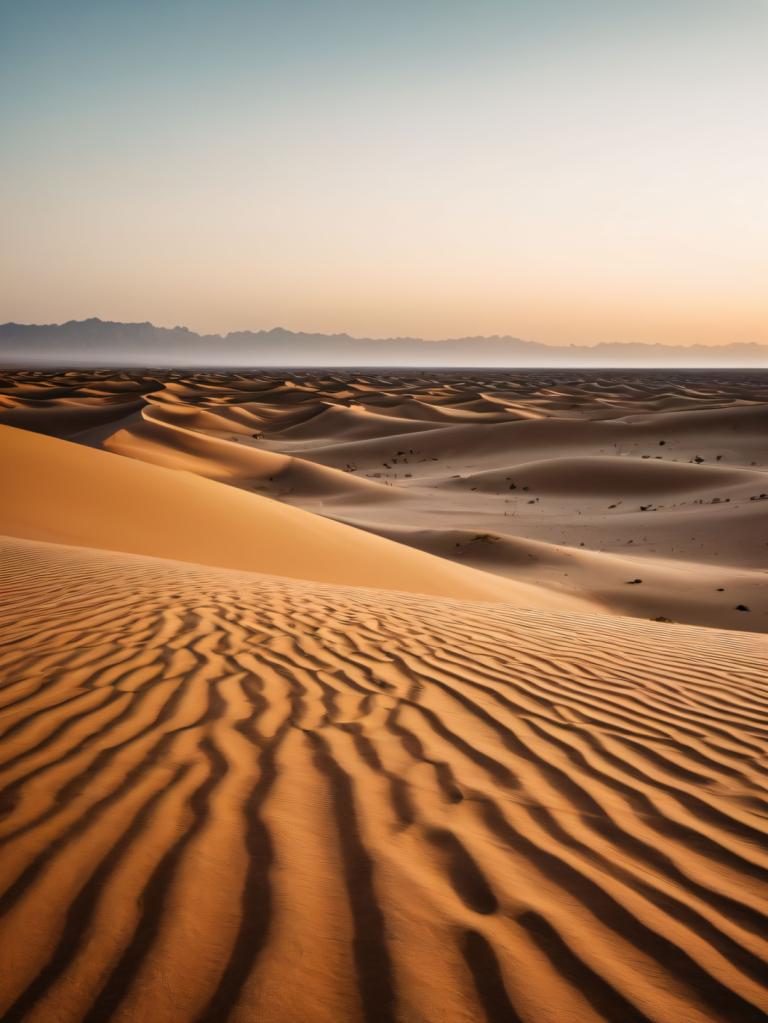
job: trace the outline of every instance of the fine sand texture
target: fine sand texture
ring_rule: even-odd
[[[0,875],[0,1020],[44,1023],[753,1023],[768,1020],[768,574],[768,383],[758,374],[484,374],[345,374],[14,373],[0,380]]]
[[[8,538],[0,551],[11,596],[0,609],[3,681],[0,948],[4,1020],[387,1021],[759,1021],[768,1013],[768,913],[766,657],[761,636],[316,584],[110,552]]]

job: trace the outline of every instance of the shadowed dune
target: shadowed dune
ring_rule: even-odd
[[[743,488],[748,497],[768,479],[764,472],[736,468],[624,458],[617,456],[595,456],[556,457],[539,461],[522,462],[453,479],[436,481],[445,486],[457,486],[495,491],[515,489],[526,486],[537,494],[576,495],[581,501],[593,498],[602,500],[607,496],[618,500],[629,497],[660,498],[688,491],[714,495],[727,493],[733,488]]]
[[[217,436],[170,424],[144,419],[99,439],[100,445],[106,450],[169,468],[185,470],[204,477],[273,496],[319,497],[356,503],[396,501],[400,495],[395,491],[380,484],[287,455],[281,455],[244,444],[242,435]]]
[[[768,631],[768,374],[763,372],[687,371],[383,371],[367,373],[340,370],[324,372],[193,373],[17,372],[0,376],[0,423],[19,425],[170,470],[179,470],[282,502],[499,578],[498,590],[515,582],[523,605],[571,607],[749,631]],[[106,539],[100,545],[201,561],[194,549],[130,546]],[[228,558],[227,566],[282,572],[277,555],[271,562]],[[378,574],[367,578],[364,571],[332,580],[390,585]],[[538,554],[518,558],[519,551],[533,543]],[[491,594],[494,582],[474,580]],[[68,540],[54,530],[41,538]],[[422,580],[416,589],[433,592]]]
[[[391,527],[384,522],[367,526],[355,520],[343,519],[349,524],[371,529],[378,535],[458,563],[503,576],[519,584],[525,582],[573,601],[571,608],[654,619],[662,616],[678,622],[691,622],[710,627],[757,631],[768,628],[768,623],[760,610],[766,591],[765,573],[742,568],[707,565],[676,559],[631,557],[571,548],[501,533],[478,533],[474,530],[454,529],[433,530]],[[739,605],[755,609],[749,614],[739,610]]]
[[[0,508],[0,532],[35,539],[170,557],[192,562],[354,585],[368,584],[434,594],[492,600],[510,599],[526,592],[489,576],[260,496],[219,484],[186,472],[174,472],[68,442],[0,426],[0,444],[7,495]]]
[[[767,1013],[768,856],[766,846],[768,718],[764,639],[755,636],[323,585],[143,557],[7,538],[0,548],[7,589],[0,608],[1,693],[0,960],[3,1020],[365,1020],[465,1020],[760,1021]]]

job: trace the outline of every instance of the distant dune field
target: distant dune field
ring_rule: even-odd
[[[403,1023],[597,1023],[754,1023],[768,1019],[768,375],[713,373],[551,371],[534,372],[8,373],[0,377],[0,564],[0,1020],[28,1021]]]
[[[482,599],[512,600],[522,606],[586,610],[757,632],[768,632],[768,373],[565,371],[380,373],[210,374],[16,373],[0,377],[0,424],[59,438],[47,442],[5,432],[5,473],[22,474],[27,481],[9,489],[21,505],[10,534],[311,579]],[[134,466],[88,449],[129,457],[146,466]]]

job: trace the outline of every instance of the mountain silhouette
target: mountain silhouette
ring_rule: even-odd
[[[716,346],[695,345],[691,346],[615,342],[586,345],[554,346],[507,336],[465,337],[433,341],[410,337],[381,339],[355,338],[345,334],[321,334],[294,332],[279,327],[269,330],[232,332],[225,335],[200,335],[184,327],[164,328],[148,323],[123,323],[91,319],[46,325],[6,323],[0,326],[0,365],[7,367],[189,367],[193,368],[306,367],[530,367],[768,367],[768,344],[740,343]]]

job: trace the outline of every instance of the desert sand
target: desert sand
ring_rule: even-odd
[[[18,452],[22,439],[4,441],[22,464],[39,457],[36,532],[22,510],[27,536],[335,582],[380,586],[433,594],[516,600],[529,607],[577,609],[731,629],[768,632],[768,374],[761,372],[599,372],[563,371],[532,372],[270,373],[19,373],[0,376],[0,423],[70,442]],[[104,451],[201,478],[176,477],[176,507],[161,511],[169,524],[226,505],[228,518],[200,535],[199,522],[189,522],[188,543],[164,535],[151,545],[133,535],[141,527],[123,495],[110,488],[132,525],[110,525],[106,505],[100,509],[98,528],[73,504],[68,532],[53,512],[50,495],[68,490],[41,463],[82,459],[76,473],[107,472],[73,445]],[[129,499],[161,512],[149,484],[122,464],[110,476],[124,479]],[[297,532],[315,537],[313,558],[284,541]],[[365,546],[360,531],[396,542],[397,547]],[[406,548],[437,556],[442,562],[406,559]],[[331,544],[319,574],[309,568],[324,544]],[[234,491],[272,499],[257,510]],[[246,530],[263,521],[246,542],[234,522],[238,515]],[[353,546],[340,562],[331,540]],[[203,485],[202,479],[228,485],[229,496]],[[313,513],[313,520],[293,518],[288,506]],[[471,591],[467,572],[451,575],[458,568],[479,570]],[[334,530],[332,522],[356,527],[356,532]],[[88,500],[103,489],[87,484]],[[457,593],[449,579],[463,579]]]
[[[0,455],[5,486],[0,521],[0,1019],[47,1021],[472,1023],[588,1021],[682,1023],[768,1019],[768,647],[768,379],[759,373],[239,373],[10,372],[0,379]]]

